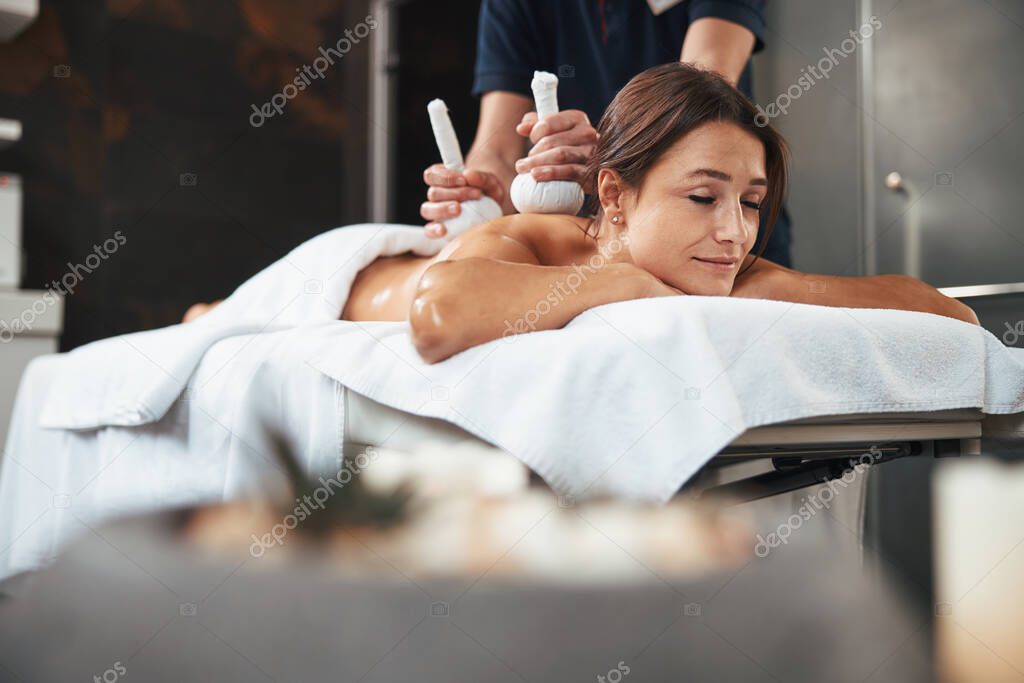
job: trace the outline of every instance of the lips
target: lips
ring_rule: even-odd
[[[711,258],[693,257],[697,260],[707,263],[719,264],[726,266],[733,266],[738,263],[738,259],[726,257],[715,257]]]

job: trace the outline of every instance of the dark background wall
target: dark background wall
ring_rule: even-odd
[[[396,43],[400,57],[396,71],[396,106],[395,221],[417,225],[423,222],[419,215],[420,204],[425,200],[425,188],[422,177],[423,169],[441,160],[430,129],[426,106],[434,98],[444,98],[464,152],[468,152],[474,136],[479,113],[479,101],[471,95],[476,49],[476,35],[480,4],[479,0],[410,0],[395,7]]]
[[[40,289],[57,280],[118,230],[127,242],[93,272],[84,276],[67,301],[62,349],[116,334],[176,323],[189,303],[220,297],[303,240],[332,227],[366,220],[366,114],[369,37],[362,41],[274,117],[258,128],[250,125],[251,105],[266,102],[318,55],[368,16],[368,0],[42,0],[40,17],[13,41],[0,45],[0,116],[23,121],[23,140],[0,152],[0,170],[21,174],[24,186],[23,240],[26,259],[22,287]],[[182,174],[194,174],[195,184],[182,183]]]

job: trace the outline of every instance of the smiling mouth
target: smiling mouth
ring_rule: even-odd
[[[696,257],[692,257],[696,260],[721,272],[727,272],[733,270],[739,261],[726,259],[716,260],[704,259]]]

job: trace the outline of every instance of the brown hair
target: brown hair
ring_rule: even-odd
[[[679,62],[649,68],[631,79],[618,93],[606,110],[597,127],[600,138],[588,164],[585,177],[593,191],[586,210],[593,218],[586,230],[587,234],[600,217],[601,206],[597,191],[597,178],[601,169],[615,170],[627,185],[639,188],[648,172],[668,149],[687,133],[708,122],[730,122],[754,135],[764,144],[768,192],[760,210],[763,218],[767,210],[766,230],[756,257],[761,257],[781,209],[787,188],[789,155],[787,143],[750,100],[716,73]]]

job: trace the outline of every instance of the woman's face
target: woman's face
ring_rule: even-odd
[[[621,208],[628,232],[630,253],[634,263],[670,285],[688,294],[726,296],[730,294],[736,276],[756,240],[759,222],[759,207],[767,192],[763,144],[752,134],[731,123],[712,122],[693,130],[674,144],[649,171],[639,191],[625,190]]]

